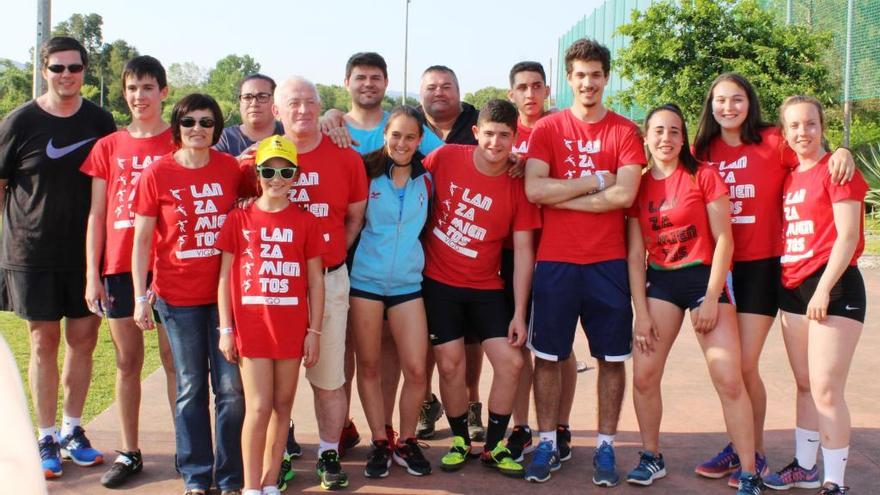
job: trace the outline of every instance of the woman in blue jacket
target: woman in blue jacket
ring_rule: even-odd
[[[364,227],[354,251],[350,279],[350,324],[355,333],[358,391],[372,434],[373,446],[364,472],[367,477],[380,478],[388,475],[392,460],[416,476],[430,474],[431,466],[422,454],[415,437],[415,429],[423,398],[426,381],[425,357],[428,349],[428,333],[421,289],[424,256],[419,238],[428,214],[432,183],[430,175],[422,165],[417,152],[423,133],[423,118],[413,107],[403,106],[392,110],[384,130],[384,147],[364,157],[370,184]],[[383,320],[386,316],[397,348],[404,381],[399,404],[400,424],[400,440],[396,442],[387,432],[380,376]]]

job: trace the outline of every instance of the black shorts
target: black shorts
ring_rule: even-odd
[[[864,322],[866,311],[866,291],[863,279],[857,267],[849,266],[831,289],[827,313],[829,315],[838,316]],[[805,315],[807,306],[815,291],[820,278],[826,267],[823,266],[804,280],[799,286],[792,289],[781,287],[779,293],[779,306],[782,311],[801,315]]]
[[[515,310],[515,300],[513,286],[514,258],[513,250],[505,248],[502,251],[500,271],[500,275],[504,283],[504,292],[507,303],[510,318],[512,318]],[[525,318],[526,322],[530,321],[532,301],[531,290],[530,290],[527,298],[528,302],[526,309]]]
[[[432,345],[439,345],[462,338],[473,337],[472,342],[482,342],[487,339],[499,337],[506,338],[510,321],[508,317],[507,306],[502,289],[490,290],[455,287],[425,277],[422,285],[430,340]]]
[[[106,316],[111,319],[130,318],[133,316],[134,304],[133,281],[131,272],[107,275],[104,277],[103,282],[106,295],[109,301],[109,307],[104,309]],[[152,274],[150,271],[147,276],[147,287],[151,286]]]
[[[370,300],[382,302],[384,305],[386,311],[395,306],[422,297],[422,291],[417,291],[405,294],[388,296],[377,294],[359,289],[351,288],[349,292],[349,297],[357,297]]]
[[[706,265],[699,265],[672,270],[659,270],[652,268],[647,269],[647,283],[646,296],[669,302],[684,310],[697,308],[704,301],[710,275],[711,267]],[[730,290],[730,273],[728,272],[726,283],[719,298],[719,303],[732,303],[733,296]]]
[[[775,317],[779,308],[778,294],[781,287],[781,267],[779,257],[735,262],[732,271],[732,288],[737,308],[737,313],[756,314]]]
[[[85,273],[77,271],[28,271],[5,269],[0,269],[0,309],[13,312],[22,319],[29,321],[57,321],[63,318],[80,318],[92,315],[85,302]]]

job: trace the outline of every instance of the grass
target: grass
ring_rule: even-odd
[[[864,254],[876,255],[880,255],[880,217],[873,215],[866,215],[865,220],[865,245]]]
[[[87,422],[110,406],[114,402],[115,366],[115,351],[106,320],[104,320],[99,330],[99,337],[93,356],[93,375],[83,415],[83,423]],[[29,356],[29,338],[25,322],[11,313],[0,311],[0,333],[7,342],[14,356],[23,384],[27,390],[28,384],[27,371]],[[159,354],[156,334],[153,330],[145,335],[145,356],[142,380],[160,366]],[[58,363],[60,371],[63,360],[64,348],[63,339],[59,350]],[[57,412],[59,424],[62,412],[61,405],[61,388],[59,385],[59,399]],[[30,420],[35,421],[33,405],[29,400]]]

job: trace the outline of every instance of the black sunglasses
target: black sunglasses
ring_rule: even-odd
[[[190,128],[194,127],[197,123],[203,128],[213,128],[215,124],[214,119],[209,117],[203,117],[197,120],[192,117],[182,117],[179,121],[179,126],[186,128]]]
[[[66,68],[71,74],[81,73],[85,68],[84,64],[72,64],[68,65],[58,64],[47,65],[47,69],[51,72],[58,74],[62,74]]]
[[[274,178],[278,175],[283,179],[289,180],[293,178],[298,167],[292,167],[276,168],[265,166],[259,166],[255,168],[263,179],[270,180]]]

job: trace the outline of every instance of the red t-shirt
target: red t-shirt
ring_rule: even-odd
[[[638,219],[651,267],[662,270],[671,270],[697,265],[711,265],[714,252],[715,243],[705,205],[727,195],[727,188],[715,170],[701,165],[695,175],[690,175],[684,167],[678,166],[670,176],[662,179],[655,178],[650,171],[643,175],[637,197],[627,215]]]
[[[177,163],[171,153],[155,162],[141,177],[133,209],[136,214],[156,218],[156,256],[154,266],[153,290],[170,304],[177,306],[190,306],[216,303],[216,292],[221,252],[214,247],[217,235],[235,201],[243,191],[243,177],[249,177],[250,170],[240,170],[236,159],[227,154],[211,150],[208,164],[198,169],[188,169]]]
[[[317,219],[294,205],[277,212],[265,212],[253,204],[245,209],[232,209],[217,239],[215,247],[233,255],[230,284],[233,316],[236,325],[235,340],[240,355],[250,358],[289,359],[302,357],[304,341],[309,322],[307,261],[322,254],[326,245]]]
[[[786,180],[784,188],[784,254],[781,258],[783,285],[788,288],[794,288],[828,262],[833,244],[837,237],[833,213],[833,203],[848,200],[863,202],[869,186],[858,169],[851,182],[841,185],[832,183],[828,166],[829,153],[818,163],[805,172],[793,171]],[[854,267],[864,248],[864,226],[862,217],[860,221],[860,238],[850,263]]]
[[[539,210],[526,199],[523,180],[511,178],[506,172],[496,176],[486,176],[476,168],[473,157],[475,146],[448,144],[427,155],[423,163],[433,176],[435,189],[434,203],[424,239],[426,257],[424,275],[447,285],[479,289],[500,289],[504,286],[499,274],[502,243],[511,232],[532,230],[540,227],[541,222]]]
[[[528,151],[528,143],[533,130],[533,128],[525,126],[517,119],[517,132],[514,144],[512,147],[512,151],[523,156],[527,155]]]
[[[555,179],[574,179],[601,171],[616,173],[622,165],[644,165],[646,161],[641,134],[636,124],[609,110],[600,122],[584,123],[575,117],[569,108],[542,118],[536,125],[529,141],[529,158],[535,158],[549,164],[549,177]],[[601,213],[582,212],[543,207],[544,223],[536,260],[587,264],[616,259],[624,259],[626,255],[624,217],[624,209]]]
[[[744,144],[737,146],[730,146],[718,137],[710,143],[708,156],[698,158],[706,160],[708,165],[715,168],[729,187],[729,194],[731,201],[731,216],[734,245],[733,261],[757,260],[776,257],[782,255],[782,243],[777,233],[782,227],[782,213],[779,200],[785,179],[791,169],[797,165],[796,155],[787,145],[777,127],[767,127],[761,131],[762,140],[761,144]]]
[[[134,138],[127,130],[123,129],[102,138],[97,141],[80,170],[87,175],[106,181],[106,217],[103,274],[108,275],[131,272],[131,259],[134,231],[134,213],[132,209],[140,177],[144,170],[164,155],[172,152],[174,148],[170,129],[150,138]]]
[[[346,257],[345,218],[349,204],[367,200],[368,190],[365,168],[359,154],[352,149],[336,147],[328,138],[323,138],[316,149],[298,155],[300,175],[290,193],[291,201],[299,204],[321,220],[321,227],[328,246],[323,262],[325,267],[340,265]]]

